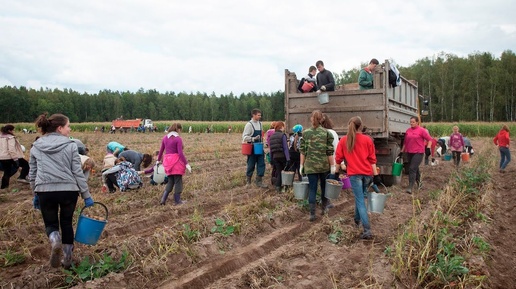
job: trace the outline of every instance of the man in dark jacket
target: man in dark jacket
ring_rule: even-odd
[[[330,71],[324,68],[324,64],[322,60],[317,60],[316,65],[317,69],[319,72],[316,77],[317,81],[317,85],[320,89],[316,92],[327,91],[334,91],[335,89],[335,83],[333,75]]]

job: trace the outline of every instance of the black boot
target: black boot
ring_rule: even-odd
[[[316,220],[316,212],[315,214],[316,208],[316,204],[309,204],[310,216],[309,221],[313,222],[314,221]]]
[[[322,197],[322,202],[321,206],[322,212],[321,210],[321,215],[323,215],[323,216],[328,213],[329,209],[328,207],[329,199],[325,197]]]
[[[262,179],[264,178],[260,176],[258,176],[256,182],[256,186],[260,187],[261,188],[265,188],[269,187],[267,185],[263,183]]]
[[[165,205],[167,199],[170,192],[169,192],[165,190],[163,193],[160,203],[160,205]]]
[[[181,193],[174,193],[174,197],[175,205],[181,205],[185,203],[181,200],[180,196],[181,194]]]
[[[246,176],[246,186],[250,186],[252,183],[252,177],[250,176]]]

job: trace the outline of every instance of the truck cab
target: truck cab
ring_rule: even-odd
[[[388,79],[390,64],[386,59],[383,64],[377,66],[374,72],[373,81],[374,85],[373,89],[359,90],[358,83],[349,84],[338,86],[335,91],[328,92],[329,102],[324,104],[320,104],[317,92],[309,93],[303,93],[297,90],[299,81],[295,73],[285,70],[285,101],[286,123],[288,129],[299,123],[305,127],[310,127],[310,114],[317,109],[328,115],[335,125],[334,129],[341,138],[347,133],[347,125],[350,118],[354,116],[360,116],[366,129],[364,133],[372,137],[375,145],[378,166],[384,182],[387,186],[399,183],[401,178],[393,176],[391,172],[393,164],[396,160],[402,146],[405,132],[410,126],[410,117],[419,115],[419,99],[417,82],[407,79],[400,75],[400,84],[394,87],[390,87]]]

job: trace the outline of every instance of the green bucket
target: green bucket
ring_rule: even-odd
[[[401,176],[401,174],[403,167],[403,163],[397,161],[401,158],[399,156],[395,161],[392,166],[392,170],[391,174],[394,176]]]

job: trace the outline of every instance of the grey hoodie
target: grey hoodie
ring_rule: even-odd
[[[82,170],[81,161],[76,143],[65,136],[58,133],[49,133],[39,138],[34,144],[30,151],[30,166],[29,177],[33,191],[38,193],[60,191],[78,191],[83,199],[91,197],[85,177]]]

